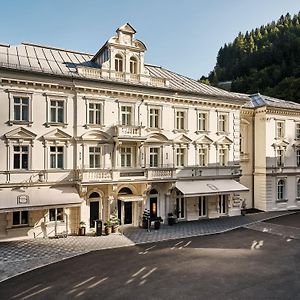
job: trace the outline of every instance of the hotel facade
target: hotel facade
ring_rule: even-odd
[[[184,221],[239,215],[244,199],[249,207],[256,207],[263,210],[286,209],[298,206],[287,201],[283,204],[268,205],[272,197],[269,190],[262,199],[263,189],[260,172],[252,166],[264,166],[254,158],[268,144],[266,127],[263,135],[258,122],[263,105],[258,109],[247,95],[239,95],[208,86],[160,67],[145,63],[146,45],[135,38],[136,30],[128,23],[117,29],[116,35],[109,39],[96,54],[90,54],[26,43],[16,46],[0,45],[0,137],[0,237],[28,236],[33,237],[43,237],[56,235],[62,232],[77,234],[80,221],[85,222],[88,231],[94,232],[95,220],[108,221],[112,213],[117,215],[123,225],[141,226],[143,212],[147,209],[152,217],[161,217],[166,224],[169,213]],[[273,181],[276,192],[282,174]],[[254,143],[253,138],[265,138],[265,143]],[[287,143],[285,139],[276,140],[282,148]]]

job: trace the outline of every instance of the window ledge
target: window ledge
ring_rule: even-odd
[[[288,202],[288,199],[278,199],[277,198],[276,203],[284,203]]]
[[[10,120],[12,121],[8,121],[7,124],[10,126],[15,125],[13,124],[20,125],[26,125],[30,127],[31,125],[32,127],[33,122],[31,121],[24,121]]]
[[[217,131],[219,132],[216,132],[217,135],[229,135],[229,132]]]
[[[68,123],[61,123],[50,122],[43,124],[47,127],[55,126],[56,127],[65,127],[63,128],[67,127]]]
[[[83,126],[87,129],[92,128],[101,128],[101,129],[105,127],[105,125],[101,124],[86,124]]]
[[[174,129],[173,132],[176,133],[187,133],[190,131],[186,129]]]
[[[197,134],[208,134],[212,131],[206,130],[198,130],[194,132]]]
[[[146,128],[146,131],[160,132],[164,129],[160,128],[159,128],[150,127]]]

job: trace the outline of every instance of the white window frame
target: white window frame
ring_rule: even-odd
[[[29,144],[25,144],[23,143],[21,144],[13,144],[12,147],[12,170],[14,170],[25,171],[30,169],[31,153],[31,148]],[[22,156],[25,154],[27,154],[27,168],[24,168],[22,165]],[[19,162],[20,166],[19,168],[15,168],[14,166],[15,156],[17,154],[19,154]],[[19,151],[15,151],[15,147],[19,147],[20,149]],[[23,151],[23,147],[27,147],[27,151]]]
[[[229,149],[227,147],[221,146],[222,147],[218,147],[218,161],[220,166],[228,166],[229,158]],[[222,159],[220,158],[223,157]]]
[[[285,122],[282,120],[276,120],[275,123],[275,133],[276,139],[284,139],[285,133]]]
[[[135,166],[135,152],[136,148],[134,146],[124,145],[125,146],[121,146],[119,151],[120,155],[120,167],[123,168],[134,168]],[[122,167],[122,155],[124,155],[124,164]],[[130,164],[128,164],[128,160],[130,160]],[[130,159],[128,159],[129,157],[130,155]],[[130,149],[130,151],[127,150]],[[125,151],[122,151],[123,150]]]
[[[300,122],[296,122],[295,125],[295,139],[298,140],[300,139]]]
[[[283,167],[284,165],[285,154],[285,150],[281,148],[277,148],[276,151],[276,163],[278,167]]]
[[[187,148],[185,147],[175,147],[175,154],[174,152],[175,158],[175,166],[181,168],[186,166],[187,162]]]
[[[64,208],[50,208],[48,211],[48,222],[55,222],[55,218],[57,222],[59,222],[63,223],[64,221]],[[52,217],[51,215],[54,211],[54,218],[52,221],[51,217]],[[58,212],[61,211],[61,213]]]
[[[66,154],[65,147],[64,145],[54,144],[56,145],[49,145],[49,158],[48,169],[53,170],[61,170],[65,169]],[[63,166],[62,167],[58,167],[58,155],[59,155],[62,154],[62,162]],[[55,155],[55,167],[51,167],[51,156],[52,156]],[[56,148],[56,150],[55,152],[51,152],[51,148],[53,147]],[[57,149],[58,148],[62,148],[62,152],[59,152]]]
[[[33,122],[32,117],[32,107],[33,97],[33,93],[23,92],[24,91],[7,90],[9,98],[9,116],[8,125],[18,124],[22,124],[30,126]],[[15,106],[14,105],[15,98],[27,98],[28,100],[28,120],[15,120],[14,113]]]
[[[137,75],[138,73],[138,60],[135,56],[131,56],[129,62],[129,68],[130,74],[134,74]]]
[[[174,127],[175,131],[180,132],[186,131],[187,129],[187,109],[177,109],[176,107],[175,112],[175,122]]]
[[[283,178],[279,178],[277,181],[276,187],[277,197],[277,202],[282,202],[286,201],[286,180]]]
[[[105,99],[103,98],[100,99],[96,97],[94,98],[82,97],[85,99],[86,111],[86,121],[85,128],[95,127],[100,128],[104,127],[105,121],[105,112],[104,114],[105,106]],[[90,104],[99,105],[101,106],[100,119],[100,123],[91,123],[90,120],[90,113],[91,109],[90,108]],[[95,117],[95,112],[94,114],[94,119]]]
[[[47,127],[54,126],[59,126],[66,127],[68,124],[68,98],[65,96],[49,94],[44,94],[46,97],[46,121],[46,125]],[[57,122],[57,119],[54,123],[51,119],[51,110],[52,104],[51,106],[51,101],[62,101],[63,103],[63,122]]]
[[[135,107],[133,104],[121,103],[120,102],[119,109],[119,124],[122,126],[134,126],[135,122]],[[130,108],[131,110],[131,112],[121,110],[124,108]],[[125,117],[126,122],[124,122],[125,123],[131,123],[129,124],[123,124],[123,120],[123,115],[127,117]],[[128,119],[127,119],[130,114],[130,122],[128,122]]]
[[[207,204],[208,204],[207,197],[205,196],[199,196],[198,201],[199,218],[203,218],[207,217],[207,213],[208,209]]]
[[[90,145],[88,146],[89,164],[89,168],[92,169],[96,169],[103,168],[103,157],[104,159],[103,150],[103,146],[95,145]],[[95,164],[97,156],[99,160],[99,166],[97,166],[96,163]],[[99,153],[98,151],[95,151],[99,149]],[[90,151],[93,150],[92,152]],[[92,160],[91,158],[92,156]]]
[[[148,108],[148,128],[151,129],[161,129],[162,119],[162,111],[161,107],[157,106],[151,106],[149,107]],[[157,115],[152,113],[151,114],[151,110],[157,110],[158,112],[158,114]],[[156,116],[157,118],[157,126],[155,126],[156,121],[155,123]]]
[[[149,167],[152,168],[159,167],[160,165],[161,149],[161,148],[157,146],[155,147],[151,147],[150,145],[149,150]],[[151,163],[151,161],[154,161],[150,159],[152,158],[150,157],[157,157],[157,163],[156,165]],[[156,151],[153,151],[154,150]]]
[[[206,166],[208,165],[209,157],[208,158],[209,154],[208,147],[198,147],[198,152],[197,150],[198,158],[198,165],[202,167]],[[201,155],[204,158],[202,159],[201,160]]]
[[[208,132],[209,130],[209,112],[207,111],[197,110],[197,131],[200,132]],[[203,118],[202,117],[200,122],[200,117],[201,115],[205,116],[204,121],[204,123],[203,122]],[[203,124],[204,124],[204,128],[203,125]]]
[[[219,134],[228,134],[229,130],[229,113],[227,112],[218,112],[217,117],[217,129]],[[222,125],[221,124],[222,121]],[[222,117],[222,120],[221,119]]]
[[[29,221],[30,215],[29,217],[30,212],[28,211],[16,211],[12,212],[12,227],[24,227],[29,226]],[[14,213],[18,213],[19,215],[19,223],[17,224],[13,224],[14,217],[13,216]],[[22,223],[22,214],[23,214],[26,213],[27,215],[27,223]]]
[[[114,63],[115,71],[119,73],[123,73],[124,71],[125,66],[124,61],[124,56],[119,53],[117,53],[114,57]]]

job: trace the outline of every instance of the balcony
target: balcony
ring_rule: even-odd
[[[121,125],[118,125],[114,126],[114,135],[117,137],[132,137],[134,138],[141,137],[141,126],[131,126]]]
[[[77,174],[76,179],[81,181],[84,182],[96,182],[111,181],[112,179],[112,170],[98,169],[89,169],[87,170],[77,170]]]

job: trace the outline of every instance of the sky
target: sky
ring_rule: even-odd
[[[289,12],[292,16],[300,11],[300,0],[212,0],[208,1],[200,0],[70,0],[0,0],[1,7],[0,22],[0,43],[14,45],[24,42],[28,42],[90,53],[96,53],[109,38],[114,35],[117,28],[127,22],[131,24],[137,31],[136,38],[145,43],[147,50],[144,62],[161,66],[180,74],[196,79],[208,74],[215,66],[218,50],[226,43],[232,42],[239,32],[244,32],[268,23]]]

